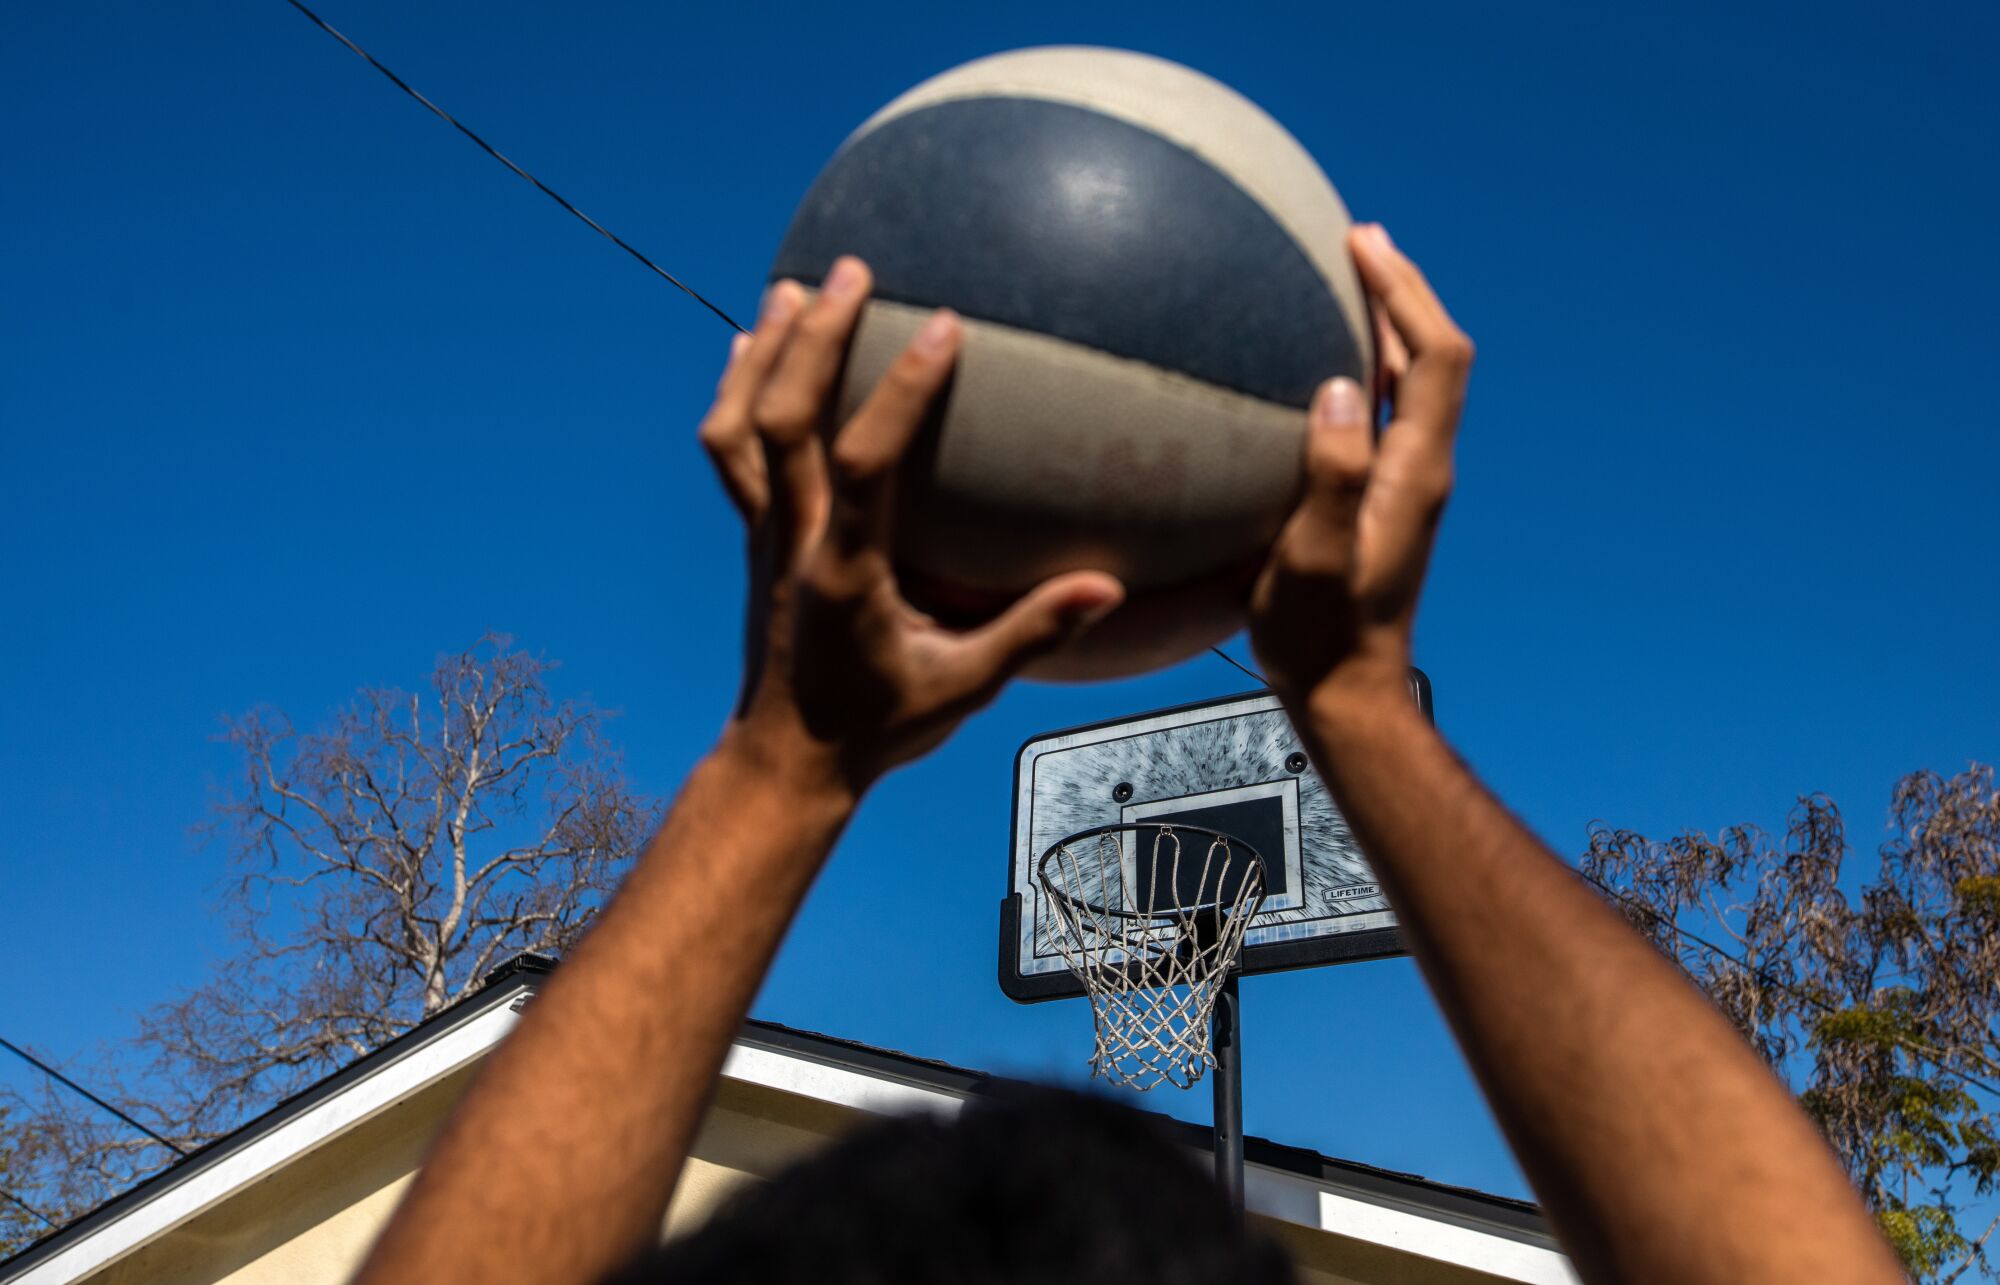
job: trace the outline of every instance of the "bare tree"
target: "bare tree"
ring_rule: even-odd
[[[1839,809],[1821,794],[1800,798],[1781,842],[1751,827],[1735,827],[1712,839],[1692,831],[1658,843],[1632,832],[1596,826],[1581,864],[1584,875],[1609,892],[1625,914],[1704,989],[1772,1067],[1790,1083],[1841,1159],[1914,1277],[1943,1285],[1972,1271],[1993,1278],[1985,1249],[2000,1220],[1971,1221],[1965,1202],[1994,1195],[2000,1174],[2000,876],[2000,798],[1992,768],[1975,764],[1951,779],[1920,771],[1898,783],[1890,808],[1891,836],[1859,880],[1843,869],[1849,852]]]
[[[656,806],[631,792],[602,733],[602,712],[553,697],[544,683],[550,665],[495,638],[438,662],[427,692],[365,689],[321,731],[300,734],[282,713],[263,709],[230,722],[224,736],[242,751],[245,775],[217,809],[211,832],[231,844],[235,875],[226,892],[238,949],[200,988],[145,1015],[131,1048],[96,1058],[83,1079],[174,1146],[191,1150],[433,1015],[477,987],[491,968],[520,952],[563,953],[577,940],[656,820]],[[44,1086],[0,1097],[14,1119],[6,1137],[43,1208],[73,1214],[173,1158],[172,1150]]]
[[[9,1124],[9,1110],[0,1104],[0,1261],[5,1259],[49,1231],[56,1221],[48,1214],[15,1192],[28,1186],[36,1168]]]

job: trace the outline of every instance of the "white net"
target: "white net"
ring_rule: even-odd
[[[1196,1084],[1214,1063],[1210,1043],[1211,1017],[1218,990],[1235,964],[1249,923],[1265,898],[1264,863],[1249,845],[1216,832],[1192,827],[1135,824],[1101,827],[1058,842],[1042,858],[1037,875],[1055,914],[1054,942],[1069,968],[1083,982],[1092,1004],[1095,1046],[1089,1063],[1094,1075],[1143,1091],[1165,1082],[1184,1089]]]

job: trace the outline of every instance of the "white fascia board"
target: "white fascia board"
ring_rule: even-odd
[[[1318,1226],[1325,1231],[1378,1244],[1405,1253],[1461,1266],[1530,1285],[1579,1285],[1580,1280],[1566,1256],[1556,1250],[1508,1238],[1351,1195],[1322,1189],[1318,1194]]]
[[[1407,1254],[1458,1265],[1529,1285],[1577,1285],[1578,1279],[1565,1256],[1555,1250],[1442,1217],[1435,1213],[1276,1168],[1246,1165],[1246,1208],[1260,1215],[1380,1245]],[[738,1043],[730,1052],[722,1070],[725,1077],[872,1114],[955,1114],[964,1106],[965,1095],[887,1078],[790,1054]]]
[[[962,1095],[822,1062],[806,1057],[737,1042],[726,1055],[721,1072],[724,1077],[878,1115],[929,1114],[949,1116],[957,1114],[965,1103]]]
[[[216,1163],[161,1193],[19,1275],[8,1278],[8,1285],[68,1285],[170,1231],[200,1212],[483,1055],[519,1021],[512,1005],[499,1005],[395,1060]],[[1246,1168],[1246,1205],[1254,1213],[1533,1285],[1575,1285],[1578,1279],[1560,1252],[1310,1177],[1253,1163]],[[954,1115],[964,1106],[967,1095],[740,1041],[728,1051],[723,1077],[874,1115]]]

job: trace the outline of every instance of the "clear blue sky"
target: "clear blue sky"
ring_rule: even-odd
[[[1491,784],[1561,851],[1576,852],[1593,817],[1655,831],[1781,820],[1794,794],[1828,790],[1869,842],[1900,773],[2000,758],[1993,547],[2000,447],[1991,394],[1998,21],[1991,5],[1088,5],[419,5],[323,0],[325,15],[576,201],[739,313],[749,313],[790,208],[849,127],[912,82],[978,54],[1050,41],[1125,45],[1191,63],[1257,98],[1313,150],[1361,217],[1383,221],[1424,265],[1481,348],[1459,477],[1418,640],[1444,727]],[[224,857],[189,836],[235,765],[211,738],[224,714],[269,701],[313,723],[361,684],[418,684],[435,656],[497,628],[563,662],[558,686],[613,708],[633,778],[665,793],[709,742],[734,681],[738,542],[691,438],[728,337],[717,321],[572,222],[276,0],[11,6],[0,20],[0,120],[8,197],[0,222],[0,932],[10,963],[0,1034],[65,1056],[128,1032],[135,1012],[196,981],[226,940],[211,908]],[[1073,1075],[1087,1049],[1081,1005],[1013,1006],[993,981],[1012,750],[1031,732],[1240,689],[1241,678],[1212,659],[1116,686],[1018,688],[933,758],[885,784],[846,839],[756,1006],[758,1015],[983,1068]],[[1504,1192],[1522,1186],[1410,965],[1384,962],[1246,983],[1247,1117],[1252,1132]],[[1202,1118],[1205,1092],[1147,1102]]]

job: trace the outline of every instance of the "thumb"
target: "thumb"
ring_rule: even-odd
[[[1365,403],[1359,388],[1352,380],[1337,378],[1323,386],[1312,406],[1304,460],[1305,494],[1276,539],[1265,579],[1277,576],[1344,577],[1352,573],[1356,560],[1360,509],[1372,475],[1375,451]]]
[[[997,618],[965,636],[962,641],[968,669],[967,686],[980,690],[999,685],[1029,662],[1075,639],[1125,601],[1125,587],[1114,577],[1101,571],[1077,571],[1054,576],[1018,599]]]

